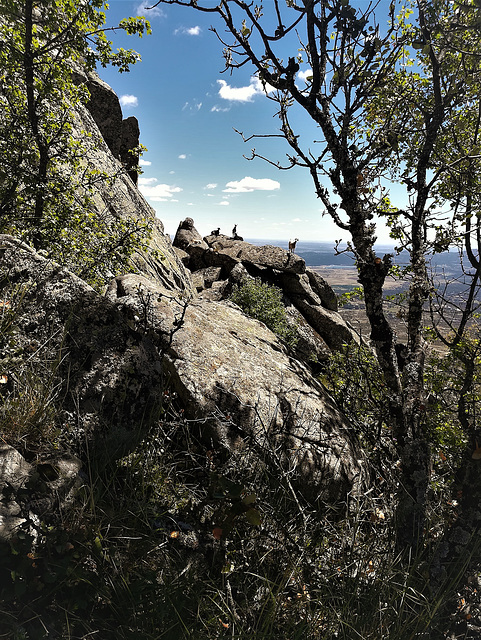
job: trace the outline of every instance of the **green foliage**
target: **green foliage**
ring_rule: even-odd
[[[459,421],[457,408],[460,394],[463,387],[463,368],[459,360],[452,352],[442,353],[433,350],[428,359],[425,372],[425,382],[427,399],[425,423],[432,443],[438,450],[442,450],[443,454],[448,457],[452,465],[458,462],[466,444],[466,436]],[[478,388],[473,396],[473,389],[465,396],[472,410],[476,413],[476,403],[480,398]],[[478,364],[478,378],[481,372]]]
[[[238,304],[245,313],[251,317],[261,321],[284,342],[291,347],[295,347],[298,339],[296,330],[288,323],[287,316],[282,300],[282,291],[277,287],[262,282],[260,278],[253,279],[249,278],[243,281],[240,285],[235,285],[230,298],[234,303]]]
[[[360,300],[364,300],[364,292],[362,287],[355,287],[348,291],[344,292],[338,296],[338,303],[339,307],[341,307],[351,303],[353,301]]]
[[[256,494],[246,491],[242,483],[236,483],[215,472],[211,474],[211,482],[210,493],[213,500],[219,502],[220,506],[216,511],[214,518],[217,526],[214,529],[214,536],[219,539],[232,531],[236,524],[238,518],[242,516],[252,525],[261,525],[261,518],[258,510],[253,506],[256,500]]]
[[[95,166],[87,161],[89,146],[94,144],[85,131],[73,136],[76,108],[90,99],[86,86],[75,81],[72,71],[78,65],[86,72],[95,68],[96,63],[116,65],[122,72],[140,58],[134,51],[113,52],[105,34],[103,4],[100,0],[82,0],[79,4],[64,0],[53,3],[40,3],[29,0],[19,3],[1,0],[0,5],[0,232],[13,234],[34,245],[96,285],[128,260],[129,255],[148,240],[149,226],[148,221],[121,220],[109,213],[94,216],[91,201],[95,182],[115,178],[101,174]],[[141,35],[151,29],[145,19],[133,18],[122,22],[117,28]]]

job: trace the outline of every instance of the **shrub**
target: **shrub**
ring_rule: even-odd
[[[247,277],[241,284],[234,287],[230,298],[233,302],[240,306],[244,313],[262,322],[282,340],[289,347],[294,348],[297,343],[298,338],[296,329],[289,324],[286,311],[282,301],[282,291],[278,287],[262,282],[260,278],[251,279]]]

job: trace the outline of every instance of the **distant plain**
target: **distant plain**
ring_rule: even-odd
[[[322,276],[339,296],[359,287],[357,269],[352,255],[344,250],[346,245],[342,245],[336,250],[333,243],[325,242],[307,242],[299,240],[296,247],[296,254],[303,258],[308,266]],[[462,304],[464,292],[466,288],[457,248],[450,251],[434,256],[430,262],[434,288],[442,290],[445,282],[450,282],[446,295],[452,303],[450,313],[453,320],[457,314],[455,303]],[[365,336],[369,336],[370,328],[365,312],[363,300],[354,299],[339,308],[341,314],[354,328]],[[407,336],[404,310],[398,299],[387,300],[385,308],[387,315],[395,328],[399,341],[405,341]],[[384,289],[385,298],[398,295],[408,288],[409,280],[401,280],[391,277],[387,277]],[[379,245],[376,250],[378,256],[382,257],[387,253],[393,255],[393,262],[401,267],[406,266],[408,262],[408,256],[406,252],[397,253],[392,245]],[[272,240],[247,240],[253,244],[260,245],[275,245],[287,249],[287,242]],[[430,324],[430,317],[426,313],[426,325]],[[445,326],[443,333],[449,332],[449,328]]]

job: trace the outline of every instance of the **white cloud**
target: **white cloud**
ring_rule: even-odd
[[[280,183],[274,180],[268,179],[258,179],[250,177],[245,177],[239,181],[231,181],[226,184],[226,189],[222,190],[226,193],[245,193],[255,191],[257,190],[268,191],[276,190],[280,188]]]
[[[200,26],[196,26],[192,27],[180,27],[176,29],[175,28],[174,35],[178,35],[180,34],[185,35],[196,36],[200,35],[200,34],[202,30]]]
[[[149,9],[154,3],[150,0],[143,0],[137,7],[136,14],[138,16],[144,16],[148,19],[155,17],[165,17],[165,12],[158,7],[156,7]]]
[[[227,84],[225,80],[220,79],[216,82],[221,86],[218,93],[221,98],[231,101],[244,102],[251,102],[256,95],[265,95],[266,92],[269,93],[275,89],[267,84],[265,89],[260,79],[252,75],[249,86],[239,87],[233,87]]]
[[[138,98],[133,95],[125,94],[119,97],[119,99],[121,106],[126,107],[134,107],[138,106]]]
[[[228,206],[231,204],[228,201],[224,200],[220,202],[219,201],[219,206]]]
[[[214,189],[218,186],[217,183],[209,183],[203,188],[206,190],[210,190]]]
[[[139,164],[142,166],[151,166],[151,161],[148,161],[141,158],[139,161]]]
[[[185,154],[180,154],[178,157],[178,159],[185,160],[187,157],[187,155]]]
[[[173,194],[182,192],[182,188],[176,186],[164,184],[154,184],[158,181],[154,178],[139,178],[139,189],[144,196],[155,202],[166,201],[177,202],[173,198]]]
[[[298,80],[302,80],[306,82],[308,81],[307,78],[312,78],[312,71],[309,67],[308,69],[301,71],[298,72],[297,77]]]
[[[243,87],[232,87],[228,85],[226,81],[222,80],[216,80],[221,87],[218,92],[220,97],[226,100],[244,102],[250,102],[253,98],[258,92],[253,82],[249,86]]]

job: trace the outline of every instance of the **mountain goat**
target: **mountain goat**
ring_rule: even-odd
[[[289,253],[293,253],[295,251],[296,245],[298,241],[298,237],[293,240],[295,241],[289,240],[288,251]]]

